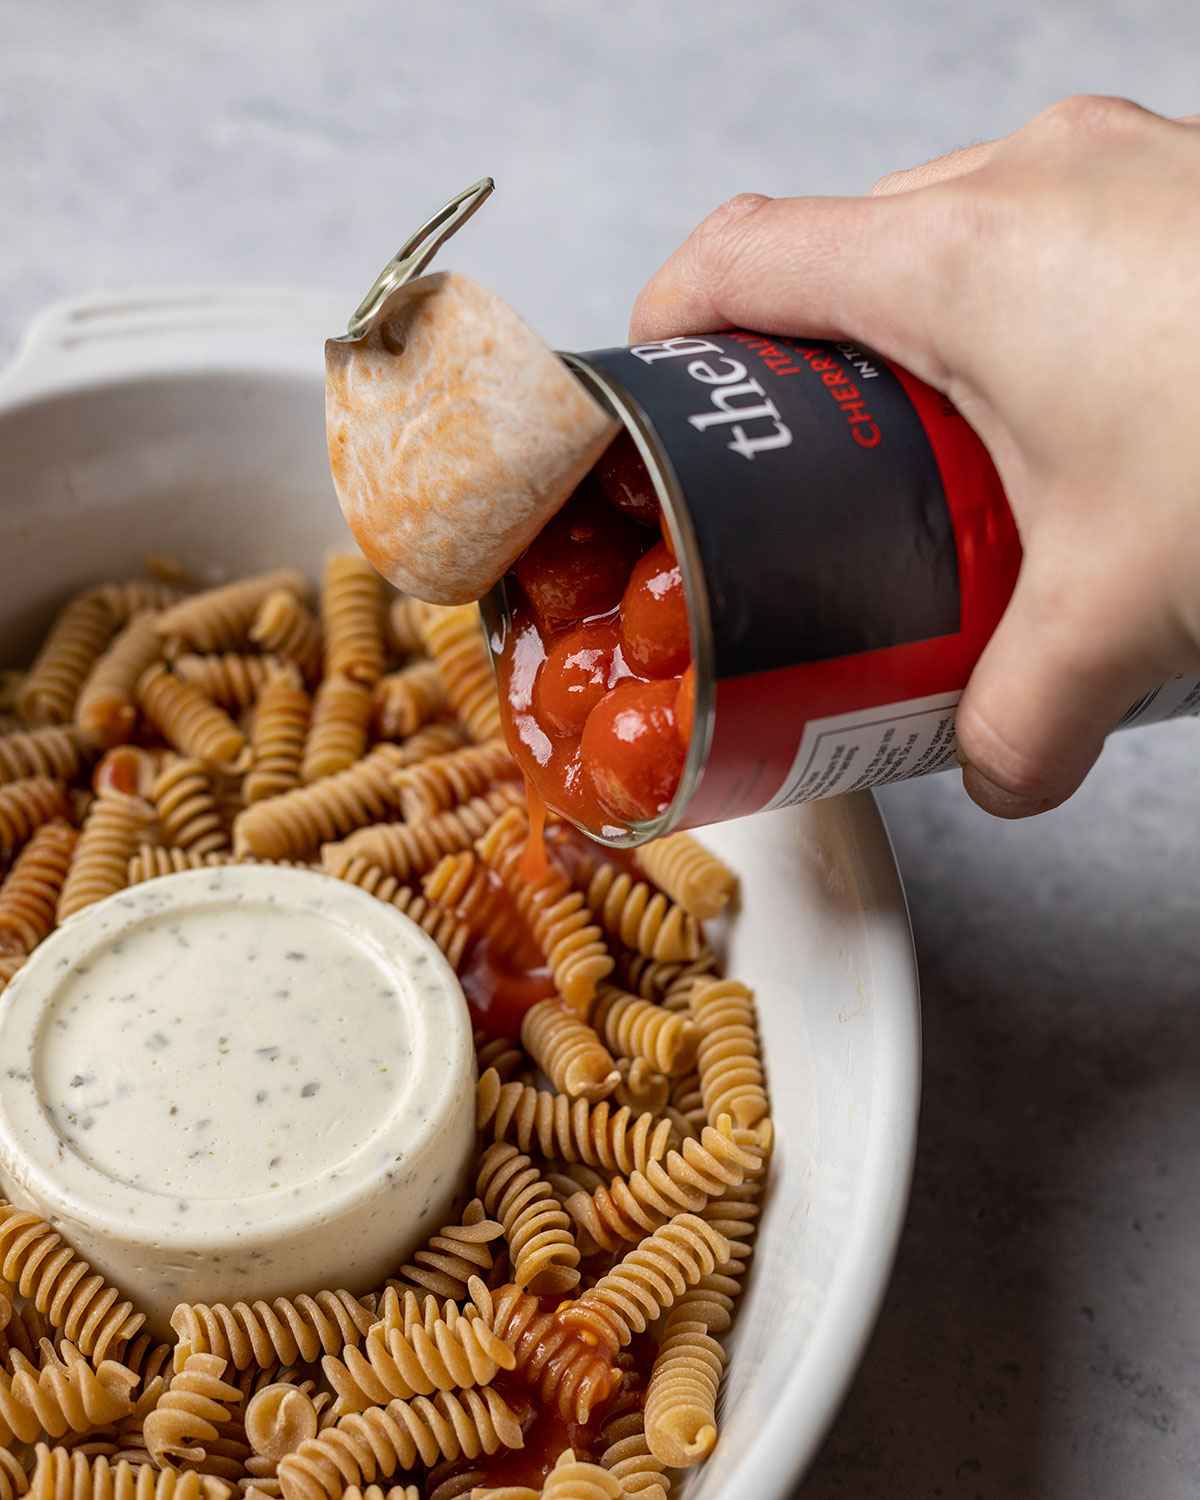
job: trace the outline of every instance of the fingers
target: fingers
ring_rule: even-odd
[[[1044,590],[1024,568],[1010,605],[972,675],[958,711],[957,724],[965,790],[981,808],[999,817],[1018,818],[1046,811],[1062,803],[1078,788],[1099,755],[1105,738],[1132,705],[1158,680],[1152,667],[1115,658],[1111,643],[1112,620],[1074,608],[1061,598],[1061,583]]]
[[[729,202],[706,219],[652,279],[636,301],[629,334],[634,342],[739,325],[765,332],[864,339],[884,354],[901,360],[927,379],[934,378],[930,344],[933,303],[945,294],[937,273],[938,260],[952,235],[943,216],[929,213],[924,198],[901,195],[894,198],[771,198],[746,194]]]
[[[885,196],[913,191],[963,176],[978,169],[992,159],[1005,141],[995,140],[960,148],[913,167],[892,172],[877,181],[872,188],[873,196]]]

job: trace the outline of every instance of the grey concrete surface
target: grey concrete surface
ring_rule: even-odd
[[[1167,113],[1200,110],[1200,16],[1194,0],[1042,0],[903,0],[501,4],[289,0],[0,0],[0,358],[38,307],[69,292],[182,281],[307,282],[340,288],[349,308],[415,220],[482,171],[496,175],[502,191],[455,251],[455,262],[498,288],[559,344],[616,342],[638,285],[707,208],[734,191],[855,192],[886,170],[1010,128],[1060,95],[1079,90],[1125,93]],[[878,1331],[840,1417],[799,1495],[805,1499],[1180,1500],[1200,1494],[1200,870],[1199,728],[1190,724],[1132,734],[1111,745],[1087,790],[1066,809],[1030,826],[996,826],[968,806],[951,776],[890,790],[883,799],[909,889],[925,986],[927,1067],[920,1155],[909,1223]]]

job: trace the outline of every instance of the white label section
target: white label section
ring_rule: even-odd
[[[950,692],[808,721],[790,772],[767,808],[775,809],[942,770],[955,762],[954,713],[961,694]]]
[[[948,769],[956,762],[955,711],[961,694],[950,692],[808,721],[788,776],[766,808],[775,809]],[[1200,713],[1200,679],[1177,676],[1151,692],[1130,709],[1117,728],[1143,725]]]

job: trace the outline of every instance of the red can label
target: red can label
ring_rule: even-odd
[[[694,826],[937,769],[953,759],[953,710],[966,680],[1011,595],[1020,562],[1020,543],[998,476],[982,443],[951,403],[919,380],[863,347],[742,332],[672,339],[580,355],[636,402],[656,432],[696,537],[712,626],[716,682],[713,739],[704,775],[684,819]]]

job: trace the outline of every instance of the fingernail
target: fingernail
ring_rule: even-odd
[[[1054,805],[1055,799],[1048,797],[1033,798],[1012,792],[998,785],[977,768],[963,760],[963,782],[964,788],[973,801],[985,811],[994,816],[1007,819],[1020,819],[1044,812]]]

